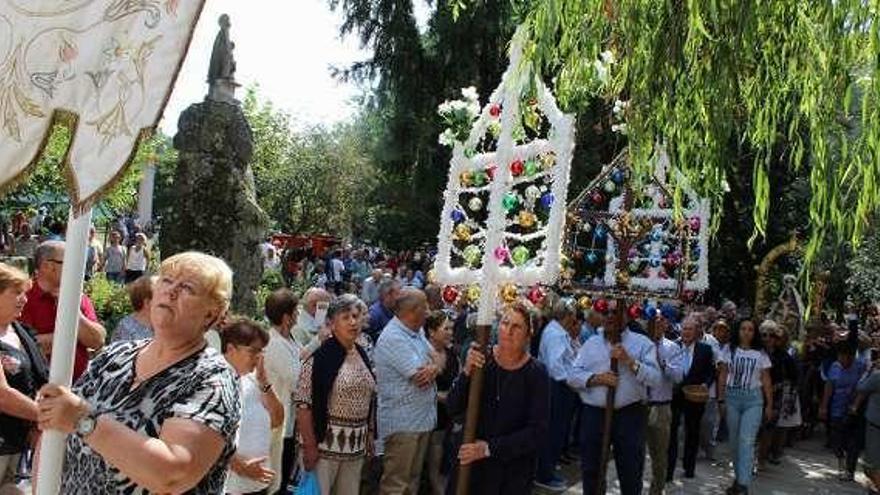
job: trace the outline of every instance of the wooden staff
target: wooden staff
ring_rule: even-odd
[[[484,372],[483,367],[475,367],[471,371],[469,382],[468,400],[463,435],[463,444],[472,443],[476,440],[477,423],[479,418],[483,384]],[[458,465],[458,474],[456,488],[456,495],[467,495],[469,491],[469,485],[471,465]],[[476,328],[475,339],[480,351],[487,355],[487,351],[490,329],[490,325],[479,324]]]
[[[598,476],[597,479],[597,495],[606,494],[607,483],[606,476],[608,463],[610,456],[611,431],[613,419],[616,387],[608,387],[607,392],[603,426],[602,449]],[[618,299],[616,310],[614,316],[614,321],[611,326],[606,325],[605,333],[605,337],[612,346],[620,343],[620,336],[624,322],[625,303],[623,299]],[[612,358],[610,365],[611,372],[618,373],[618,360]],[[610,327],[615,330],[609,332]]]

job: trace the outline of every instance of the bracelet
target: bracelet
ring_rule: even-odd
[[[271,383],[267,383],[267,384],[261,386],[260,389],[261,393],[265,394],[272,390],[272,386]]]

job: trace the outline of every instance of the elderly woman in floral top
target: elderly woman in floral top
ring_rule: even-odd
[[[359,490],[361,468],[365,455],[371,455],[373,430],[371,423],[372,407],[376,384],[367,353],[357,342],[361,329],[359,298],[346,293],[331,302],[328,314],[331,335],[304,363],[295,402],[297,406],[297,426],[302,446],[304,467],[308,470],[315,470],[322,494],[356,495]]]
[[[125,287],[134,311],[134,312],[124,317],[118,324],[112,335],[111,341],[114,342],[146,339],[153,336],[150,319],[152,293],[152,289],[155,277],[143,276]]]

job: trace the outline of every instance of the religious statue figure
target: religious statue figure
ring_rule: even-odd
[[[222,14],[218,21],[220,29],[215,39],[208,72],[209,93],[207,99],[212,100],[238,104],[234,97],[234,92],[238,85],[235,81],[234,76],[236,69],[236,65],[233,55],[235,44],[231,41],[229,33],[231,24],[228,14]]]

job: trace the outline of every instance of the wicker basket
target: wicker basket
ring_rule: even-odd
[[[703,384],[698,384],[696,385],[687,385],[682,387],[682,391],[687,401],[697,403],[706,403],[709,399],[709,390],[707,386]]]

